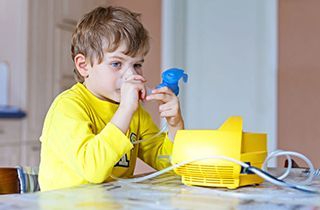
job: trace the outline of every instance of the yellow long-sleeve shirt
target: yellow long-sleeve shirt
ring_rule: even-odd
[[[138,157],[155,169],[160,169],[169,166],[169,161],[158,159],[158,155],[171,155],[172,149],[172,143],[165,133],[146,141],[136,144],[131,143],[140,139],[147,139],[156,134],[159,130],[152,120],[149,114],[140,106],[133,116],[126,136],[114,125],[110,122],[119,105],[111,102],[101,100],[94,96],[83,84],[78,83],[72,87],[59,95],[52,104],[46,116],[41,138],[41,159],[39,171],[39,181],[41,190],[43,191],[74,186],[90,183],[100,183],[111,180],[110,175],[112,174],[118,177],[128,177],[132,175],[135,167],[136,159]]]

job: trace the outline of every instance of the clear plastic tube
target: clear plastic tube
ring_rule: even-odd
[[[139,143],[147,141],[153,139],[157,137],[167,130],[168,128],[167,124],[165,122],[160,129],[159,132],[152,136],[146,139],[140,139],[132,143],[135,144],[139,144]],[[152,89],[148,87],[146,87],[147,95],[150,95],[152,93]]]
[[[159,132],[152,136],[146,139],[140,139],[136,141],[133,142],[133,144],[136,144],[150,140],[160,135],[167,130],[167,124],[164,124],[162,128],[161,128]]]

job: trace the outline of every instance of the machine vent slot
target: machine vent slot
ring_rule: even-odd
[[[219,178],[230,179],[234,178],[234,167],[232,166],[213,166],[207,165],[191,164],[187,164],[185,165],[180,167],[176,169],[176,170],[179,175],[193,177],[202,178]]]
[[[235,179],[229,179],[215,178],[193,177],[187,176],[183,176],[184,181],[193,185],[200,185],[213,186],[217,186],[234,185],[235,183]]]

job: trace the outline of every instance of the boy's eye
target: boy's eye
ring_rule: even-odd
[[[121,63],[119,62],[112,62],[111,65],[113,68],[120,68],[121,67]]]
[[[134,68],[137,73],[137,74],[142,75],[142,64],[136,64],[135,63]]]
[[[141,68],[142,66],[142,64],[136,64],[135,63],[134,68]]]

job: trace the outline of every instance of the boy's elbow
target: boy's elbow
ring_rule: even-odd
[[[90,183],[95,184],[99,184],[105,182],[110,175],[112,173],[108,172],[107,173],[105,172],[94,170],[91,171],[87,171],[84,175],[84,178]]]
[[[83,160],[81,169],[82,171],[83,177],[87,182],[97,184],[102,183],[107,180],[107,179],[110,175],[113,167],[109,163],[105,162],[88,161],[84,161]]]
[[[95,184],[99,184],[104,182],[106,180],[100,176],[101,177],[95,176],[87,176],[86,179],[89,183]]]
[[[114,165],[112,161],[111,163],[109,158],[104,155],[100,156],[97,156],[95,151],[92,151],[87,148],[85,149],[79,151],[82,151],[77,154],[77,158],[79,163],[82,176],[87,182],[97,184],[105,182],[107,179],[111,174]]]

